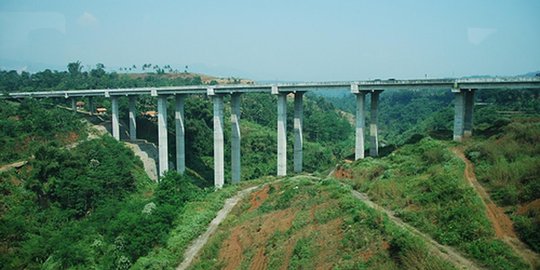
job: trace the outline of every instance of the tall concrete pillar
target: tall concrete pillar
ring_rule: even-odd
[[[286,176],[287,170],[287,152],[286,129],[287,107],[287,94],[279,93],[277,97],[278,97],[277,106],[277,149],[277,176]]]
[[[238,183],[241,178],[241,143],[240,120],[241,115],[240,106],[240,93],[234,93],[231,97],[231,162],[232,170],[231,168],[232,183]]]
[[[184,96],[179,94],[175,98],[175,113],[176,147],[176,159],[177,171],[182,174],[185,172],[185,139],[184,116]]]
[[[91,97],[88,97],[88,110],[90,115],[93,115],[94,113],[95,107],[94,109],[93,97],[89,96]]]
[[[137,138],[136,133],[136,96],[129,96],[129,130],[130,140],[134,141]]]
[[[214,134],[214,183],[216,188],[221,188],[224,184],[224,146],[223,123],[223,96],[214,94],[213,97],[213,108],[214,116],[213,114]]]
[[[120,140],[119,121],[119,117],[118,100],[118,96],[111,96],[111,109],[112,113],[111,114],[112,132],[113,136],[116,140]]]
[[[76,98],[72,97],[74,98],[71,98],[71,108],[73,112],[76,112],[77,111],[76,102]]]
[[[362,159],[364,158],[364,153],[365,149],[364,144],[364,140],[365,118],[365,92],[359,92],[356,94],[356,125],[355,148],[355,160]]]
[[[163,95],[159,95],[158,98],[158,141],[159,163],[159,175],[163,176],[168,169],[168,143],[167,120],[167,96]]]
[[[294,95],[294,134],[295,138],[294,143],[294,172],[298,173],[302,172],[303,162],[303,132],[302,134],[303,128],[303,96],[304,92],[296,92]]]
[[[377,90],[371,92],[371,104],[370,127],[370,156],[375,157],[377,157],[379,153],[378,150],[378,129],[377,125],[378,119],[378,108],[379,94],[383,91]]]
[[[470,90],[463,93],[465,94],[465,98],[464,119],[464,137],[468,137],[472,136],[473,122],[474,99],[474,90]]]
[[[453,90],[454,94],[454,104],[455,110],[454,121],[453,140],[456,141],[461,141],[463,136],[464,126],[464,116],[465,108],[464,110],[465,101],[464,92],[463,92],[458,89],[457,90]]]

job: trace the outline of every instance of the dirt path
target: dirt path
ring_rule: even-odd
[[[234,196],[226,200],[224,205],[222,209],[217,213],[216,217],[212,220],[207,229],[206,232],[201,235],[189,246],[184,254],[184,261],[175,269],[179,270],[183,270],[188,268],[193,260],[206,243],[211,235],[216,231],[219,225],[227,216],[237,203],[241,200],[247,195],[260,186],[254,186],[240,191]]]
[[[378,211],[384,212],[394,223],[400,227],[405,229],[410,232],[424,240],[430,250],[434,253],[454,264],[458,269],[484,269],[477,265],[472,261],[464,257],[458,252],[452,248],[448,246],[442,245],[437,242],[427,235],[421,232],[414,227],[406,223],[399,218],[394,215],[393,211],[388,210],[370,200],[366,194],[358,192],[359,191],[352,190],[352,195],[363,202],[368,206]]]
[[[511,219],[505,214],[503,209],[497,206],[491,199],[489,195],[482,185],[477,181],[474,169],[474,164],[464,156],[463,149],[455,147],[450,150],[465,163],[465,169],[464,174],[465,178],[478,195],[480,196],[486,208],[486,214],[491,223],[497,237],[511,246],[524,260],[528,262],[532,269],[537,269],[540,265],[540,256],[536,253],[528,248],[524,243],[520,241],[515,232],[513,226]]]

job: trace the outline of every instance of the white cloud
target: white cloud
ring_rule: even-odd
[[[96,25],[98,22],[97,18],[92,14],[88,12],[84,12],[78,19],[78,22],[80,25],[88,27]]]
[[[491,28],[468,28],[468,40],[471,44],[476,45],[478,45],[484,41],[497,31],[497,29]]]

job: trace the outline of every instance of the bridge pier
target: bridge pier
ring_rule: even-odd
[[[95,108],[94,110],[94,108],[93,97],[89,96],[91,97],[88,97],[88,110],[90,115],[92,116],[94,113]]]
[[[72,97],[74,98],[70,98],[71,102],[71,108],[74,114],[75,113],[77,112],[76,102],[76,98]]]
[[[167,95],[159,95],[158,98],[158,141],[159,163],[159,176],[163,176],[168,169],[168,143],[167,120]]]
[[[129,130],[130,140],[132,141],[136,140],[137,136],[136,135],[136,96],[129,96]]]
[[[303,98],[304,92],[295,92],[294,95],[294,133],[295,137],[294,144],[294,172],[298,173],[302,172],[303,168]]]
[[[213,102],[213,107],[214,143],[214,184],[216,188],[221,188],[224,184],[224,146],[223,123],[223,96],[218,94],[212,94]]]
[[[383,91],[381,90],[373,90],[371,93],[371,103],[370,126],[370,156],[375,157],[379,156],[378,145],[378,129],[377,125],[378,119],[378,108],[379,94]]]
[[[287,102],[287,94],[282,93],[278,93],[277,96],[278,100],[277,101],[277,158],[277,176],[286,176],[287,172],[287,143],[286,134]]]
[[[184,95],[179,94],[175,96],[175,114],[176,148],[176,160],[177,172],[183,174],[186,168],[185,165],[185,139],[184,116]]]
[[[464,133],[464,125],[465,101],[464,92],[463,92],[459,89],[453,89],[452,91],[454,94],[454,106],[455,112],[454,116],[453,139],[455,141],[461,141]]]
[[[473,89],[469,89],[469,90],[465,92],[465,106],[464,113],[465,111],[464,118],[464,137],[472,137],[473,122],[474,100],[474,96],[475,92]]]
[[[112,132],[113,136],[116,140],[120,140],[119,121],[119,115],[118,100],[118,96],[111,96],[111,116]]]
[[[231,96],[231,176],[233,184],[240,182],[241,176],[241,142],[240,119],[241,115],[240,104],[241,98],[240,93],[233,93]]]
[[[454,103],[455,113],[454,118],[453,141],[462,141],[463,138],[472,136],[473,123],[474,101],[474,95],[475,89],[451,89],[454,94]]]
[[[365,92],[359,92],[355,94],[356,96],[356,124],[355,147],[355,160],[362,159],[364,158],[364,154],[365,150],[364,145],[364,140],[365,118]]]

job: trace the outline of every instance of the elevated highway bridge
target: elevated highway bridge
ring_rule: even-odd
[[[371,100],[369,126],[370,156],[378,156],[378,140],[377,117],[379,94],[385,90],[411,90],[434,89],[453,92],[455,112],[454,117],[453,137],[455,141],[461,141],[463,137],[471,136],[473,124],[474,93],[478,90],[493,90],[510,89],[515,90],[540,89],[540,77],[509,77],[505,78],[398,80],[383,80],[333,82],[316,82],[269,84],[213,85],[102,89],[25,92],[9,93],[7,97],[16,99],[29,98],[64,98],[72,100],[72,107],[76,111],[76,98],[88,98],[91,113],[93,109],[92,97],[103,97],[111,99],[112,108],[111,112],[113,137],[120,140],[118,99],[126,96],[129,100],[129,121],[130,139],[136,140],[136,113],[135,108],[137,96],[146,95],[157,97],[158,103],[158,134],[159,168],[160,176],[169,169],[167,135],[167,98],[174,95],[175,109],[176,151],[176,169],[182,174],[185,170],[185,138],[184,115],[184,99],[186,95],[193,94],[209,95],[213,100],[214,146],[214,183],[219,189],[224,183],[224,140],[223,99],[225,95],[231,95],[231,167],[231,183],[240,182],[240,154],[241,135],[240,130],[240,103],[242,94],[257,93],[266,93],[278,96],[277,103],[278,120],[277,127],[277,176],[287,175],[287,147],[286,143],[287,95],[294,93],[294,172],[302,172],[303,132],[303,94],[308,91],[317,90],[329,91],[337,89],[349,89],[356,97],[356,119],[355,160],[364,158],[364,138],[366,102],[366,97],[369,93]]]

